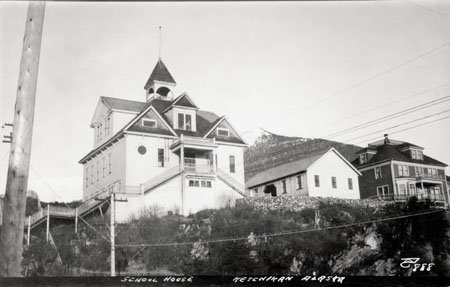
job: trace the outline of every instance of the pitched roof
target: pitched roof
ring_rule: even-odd
[[[174,79],[161,59],[159,59],[150,76],[144,88],[147,89],[150,87],[153,81],[159,81],[169,83],[176,84],[175,80]]]
[[[100,97],[101,101],[108,107],[112,109],[129,111],[134,112],[140,112],[148,105],[146,104],[148,103],[129,100],[115,98],[107,97]]]
[[[371,157],[367,163],[361,165],[359,162],[359,159],[355,159],[352,163],[355,167],[360,168],[382,162],[390,160],[395,160],[405,162],[415,163],[420,164],[426,164],[446,167],[447,165],[439,161],[423,154],[423,160],[413,159],[406,152],[402,152],[401,149],[405,147],[404,143],[398,145],[386,144],[381,145],[376,147],[376,154]],[[409,145],[414,146],[414,145],[408,143]]]
[[[186,93],[184,93],[179,96],[172,102],[172,106],[179,106],[193,108],[199,109]]]
[[[274,167],[257,174],[246,182],[246,187],[250,188],[282,178],[298,173],[304,172],[315,162],[326,153],[330,150],[324,150],[318,153],[317,153],[296,161]]]

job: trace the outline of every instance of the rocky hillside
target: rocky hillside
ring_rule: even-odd
[[[117,269],[121,274],[236,275],[252,274],[293,275],[313,274],[372,275],[411,275],[411,270],[400,268],[401,258],[419,257],[425,262],[436,264],[431,271],[422,271],[419,275],[450,275],[450,243],[448,235],[449,220],[446,212],[432,209],[414,201],[405,206],[365,200],[359,202],[322,198],[261,197],[243,200],[233,207],[216,210],[206,210],[187,217],[172,215],[158,217],[156,208],[129,222],[118,226],[116,243],[120,245],[147,244],[145,248],[128,246],[116,248]],[[79,230],[76,235],[72,226],[56,226],[51,231],[57,249],[44,243],[45,234],[34,233],[31,246],[27,247],[24,257],[24,267],[28,275],[79,275],[80,269],[86,274],[100,274],[109,270],[109,244],[84,224],[80,224]],[[96,218],[89,221],[103,234],[107,234],[108,230],[105,224],[109,219]],[[390,218],[413,213],[437,211],[416,217],[408,217],[385,221],[376,221],[382,218]],[[375,221],[370,223],[360,222]]]
[[[356,158],[356,153],[361,147],[323,139],[313,139],[298,137],[290,137],[274,134],[266,131],[257,138],[254,143],[247,148],[244,155],[245,169],[245,180],[247,181],[256,174],[267,169],[293,161],[299,160],[312,154],[320,152],[329,149],[333,147],[341,153],[345,158],[351,162]]]

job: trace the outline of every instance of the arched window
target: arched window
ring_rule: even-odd
[[[161,87],[157,89],[156,93],[162,96],[167,97],[169,93],[170,91],[171,93],[170,89],[169,89],[166,87]]]

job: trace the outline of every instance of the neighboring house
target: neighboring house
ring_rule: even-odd
[[[112,191],[117,194],[117,198],[126,199],[126,202],[117,201],[117,219],[124,220],[132,214],[136,214],[147,206],[158,205],[165,210],[185,215],[207,208],[218,208],[237,198],[245,196],[243,154],[246,144],[227,118],[218,116],[211,112],[201,110],[186,92],[175,98],[172,93],[177,84],[160,58],[145,85],[146,102],[142,102],[106,97],[100,97],[90,125],[94,134],[94,148],[79,161],[83,166],[84,171],[83,190],[83,200],[102,195],[106,195]]]
[[[273,196],[294,195],[300,195],[343,198],[354,199],[359,199],[360,194],[358,180],[360,174],[356,168],[352,165],[337,151],[333,148],[307,156],[299,160],[268,169],[254,176],[246,182],[246,187],[250,190],[251,196],[256,196],[269,195]]]
[[[420,200],[428,199],[434,202],[439,202],[448,205],[449,199],[445,174],[445,168],[447,165],[437,160],[423,154],[424,148],[413,144],[401,141],[391,140],[385,134],[385,139],[369,144],[367,148],[362,149],[358,153],[359,156],[353,163],[357,169],[361,172],[360,182],[361,198],[378,198],[386,200],[395,200],[406,201],[409,197],[416,196]]]

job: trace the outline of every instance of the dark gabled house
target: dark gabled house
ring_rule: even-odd
[[[415,196],[420,200],[428,200],[449,206],[449,194],[445,172],[446,164],[423,154],[424,148],[407,142],[391,140],[385,134],[385,139],[370,144],[358,152],[358,157],[352,163],[360,172],[359,182],[361,195],[361,199],[368,198],[379,198],[385,200],[392,200],[405,201],[409,198]]]

